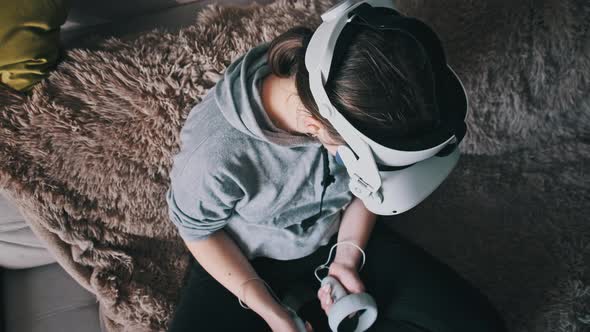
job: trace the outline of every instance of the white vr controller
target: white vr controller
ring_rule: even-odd
[[[362,293],[348,294],[342,285],[334,277],[326,276],[321,283],[322,287],[328,283],[331,287],[331,296],[334,301],[327,314],[329,325],[332,331],[337,332],[340,324],[352,314],[361,313],[358,317],[358,321],[354,332],[359,332],[366,331],[375,321],[377,317],[377,306],[375,301],[372,296],[364,292]],[[299,332],[306,332],[304,321],[299,317],[294,309],[286,307],[295,322]]]

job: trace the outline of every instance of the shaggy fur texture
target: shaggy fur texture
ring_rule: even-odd
[[[171,316],[190,257],[167,216],[165,197],[173,155],[178,151],[179,132],[188,112],[215,83],[230,62],[249,48],[297,24],[318,25],[319,14],[330,6],[330,0],[280,1],[271,5],[242,8],[211,6],[199,13],[194,25],[172,34],[155,30],[131,41],[112,39],[103,42],[97,50],[74,49],[54,73],[27,97],[4,90],[0,91],[0,183],[70,274],[98,296],[111,330],[164,330]],[[451,64],[463,79],[470,97],[469,130],[462,146],[464,154],[458,167],[441,187],[419,207],[392,220],[391,225],[419,242],[482,289],[502,311],[512,331],[590,331],[590,199],[587,166],[590,162],[590,36],[590,4],[587,0],[489,1],[450,0],[446,1],[398,0],[400,10],[431,23],[441,35]]]

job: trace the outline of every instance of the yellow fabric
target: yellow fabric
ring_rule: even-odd
[[[0,0],[0,83],[20,91],[27,91],[35,84],[47,76],[50,69],[56,64],[59,54],[59,36],[60,26],[65,22],[69,5],[69,0]]]

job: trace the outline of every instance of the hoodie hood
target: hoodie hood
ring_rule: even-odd
[[[284,146],[302,146],[313,145],[320,146],[321,144],[314,139],[304,135],[299,136],[291,134],[286,131],[275,126],[270,119],[263,106],[260,92],[263,78],[272,72],[267,61],[267,54],[269,43],[263,43],[253,48],[238,58],[228,66],[221,80],[216,84],[214,93],[217,104],[225,119],[236,129],[256,139]]]

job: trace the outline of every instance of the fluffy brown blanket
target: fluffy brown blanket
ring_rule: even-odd
[[[269,5],[238,8],[211,6],[199,13],[194,25],[172,34],[154,30],[132,41],[106,40],[96,50],[73,49],[55,72],[28,97],[0,90],[0,187],[5,188],[38,235],[45,240],[61,264],[77,281],[98,296],[111,330],[164,331],[171,316],[186,270],[189,256],[167,216],[164,196],[173,155],[178,151],[179,131],[188,113],[232,60],[253,46],[297,24],[318,25],[319,14],[330,6],[330,0],[281,1]],[[464,156],[450,178],[423,205],[390,221],[392,226],[415,239],[435,255],[450,264],[483,290],[501,310],[512,331],[590,331],[590,184],[587,169],[590,159],[590,4],[587,0],[487,1],[450,0],[446,1],[398,0],[400,10],[431,23],[443,38],[450,62],[463,79],[470,97],[469,130],[463,145]]]

